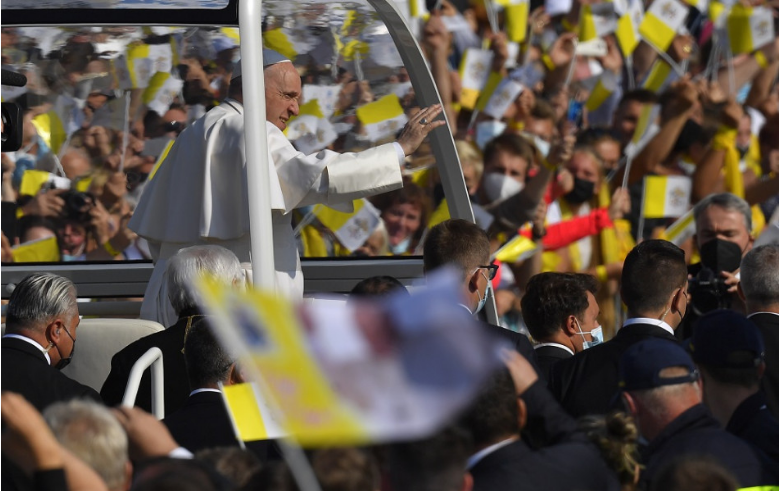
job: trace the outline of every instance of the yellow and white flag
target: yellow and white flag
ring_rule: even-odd
[[[425,0],[408,0],[409,13],[411,19],[422,19],[426,21],[429,17],[429,13],[426,8],[426,4]]]
[[[522,84],[510,78],[505,78],[493,88],[491,95],[483,106],[480,98],[478,106],[480,110],[498,120],[502,119],[506,111],[509,107],[525,89]],[[487,86],[489,89],[490,85],[488,82]]]
[[[537,249],[536,243],[526,236],[520,235],[516,235],[499,249],[492,257],[494,259],[498,261],[511,264],[525,260],[533,256]]]
[[[657,133],[660,129],[657,122],[660,112],[660,105],[647,104],[649,105],[644,105],[633,136],[630,142],[626,146],[625,153],[630,160],[637,156]]]
[[[379,211],[365,199],[358,199],[353,201],[353,213],[347,213],[341,212],[324,205],[316,206],[314,212],[319,221],[327,228],[333,232],[342,245],[352,252],[362,246],[379,225],[381,220]]]
[[[19,189],[19,195],[33,196],[37,195],[43,186],[48,184],[50,188],[62,190],[68,190],[71,186],[71,180],[65,177],[61,177],[49,172],[41,170],[27,170],[23,173]]]
[[[612,72],[607,70],[602,73],[593,87],[588,98],[585,103],[585,107],[590,111],[596,111],[617,88],[617,76]]]
[[[509,41],[516,43],[523,43],[526,39],[530,5],[529,0],[511,0],[505,7],[505,23]]]
[[[659,176],[647,175],[644,180],[643,205],[643,217],[648,218],[677,218],[687,213],[690,208],[690,201],[692,181],[688,176]]]
[[[728,16],[726,25],[731,48],[733,54],[749,53],[775,40],[775,24],[776,20],[771,9],[764,7],[748,7],[737,3],[732,8]]]
[[[221,387],[222,396],[236,435],[239,440],[246,442],[280,438],[286,435],[271,412],[272,408],[268,406],[256,383],[248,382],[234,385]]]
[[[356,113],[358,119],[363,125],[368,137],[372,140],[375,141],[394,135],[407,124],[407,118],[399,101],[399,98],[394,94],[389,94],[375,101],[357,108]]]
[[[630,57],[633,53],[641,39],[639,28],[644,17],[644,12],[641,0],[630,0],[627,5],[627,9],[618,20],[617,25],[616,37],[624,58]]]
[[[60,250],[56,235],[46,238],[32,241],[21,244],[12,248],[12,255],[14,263],[31,263],[56,262],[60,262]]]
[[[55,154],[59,153],[61,147],[67,140],[69,135],[81,128],[84,119],[83,104],[70,96],[64,95],[59,95],[55,101],[54,105],[47,113],[39,114],[33,118],[32,123],[38,134],[46,143]]]
[[[338,134],[334,125],[326,118],[319,118],[316,123],[316,128],[315,132],[303,135],[294,141],[295,147],[304,154],[308,155],[324,149],[331,144],[338,138]]]
[[[283,133],[289,140],[293,141],[309,134],[314,134],[317,130],[318,124],[318,120],[324,117],[319,104],[318,100],[313,99],[308,101],[300,106],[299,115],[289,120]]]
[[[594,4],[585,4],[581,6],[579,21],[579,41],[583,42],[592,40],[596,38],[600,38],[617,30],[617,19],[612,1]]]
[[[674,82],[675,82],[678,76],[669,63],[659,58],[657,58],[653,63],[642,85],[642,88],[658,93],[661,92],[667,88]]]
[[[183,81],[175,77],[170,72],[156,72],[152,77],[143,93],[143,101],[149,109],[154,111],[162,117],[168,110],[175,98],[180,92],[183,86]]]
[[[143,44],[138,44],[134,45],[129,45],[126,53],[115,59],[115,74],[118,86],[122,89],[146,88],[157,64],[151,57],[151,45]],[[154,51],[161,51],[157,47]],[[165,65],[165,62],[159,65]]]
[[[276,28],[264,32],[263,39],[265,47],[272,49],[289,59],[294,60],[297,55],[295,48],[288,35],[284,32],[282,28]]]
[[[682,4],[677,0],[655,0],[646,13],[639,27],[639,32],[644,39],[659,50],[665,52],[669,47],[675,37],[678,30],[684,23],[688,14],[688,8]]]
[[[431,216],[427,226],[428,230],[432,228],[438,224],[450,219],[450,215],[447,202],[445,198],[441,200],[441,201]]]
[[[682,245],[687,240],[693,237],[696,232],[696,227],[692,209],[690,210],[671,225],[668,227],[662,235],[662,239],[669,241],[677,245]]]
[[[494,53],[489,50],[483,50],[475,48],[468,48],[464,54],[459,68],[462,84],[460,99],[460,103],[463,108],[471,110],[475,108],[478,99],[490,75]]]

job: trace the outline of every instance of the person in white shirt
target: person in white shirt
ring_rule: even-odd
[[[250,236],[241,70],[241,63],[233,73],[228,98],[182,132],[158,169],[153,172],[128,227],[148,241],[155,268],[146,290],[141,312],[142,318],[156,320],[168,327],[177,318],[168,302],[164,273],[168,259],[183,247],[200,244],[216,244],[228,248],[248,267],[250,260]],[[283,133],[288,121],[299,114],[298,101],[302,91],[300,77],[292,62],[274,51],[264,49],[267,133],[270,170],[270,186],[273,226],[276,290],[283,296],[302,298],[303,279],[291,223],[291,213],[295,208],[321,203],[335,207],[361,197],[387,192],[402,187],[401,167],[405,158],[415,151],[429,132],[445,124],[444,119],[435,120],[442,110],[439,104],[419,110],[404,127],[396,142],[382,145],[359,153],[338,153],[326,150],[307,156],[296,150]]]

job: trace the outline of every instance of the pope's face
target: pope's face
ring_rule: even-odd
[[[282,62],[269,67],[264,71],[266,96],[266,113],[267,121],[272,123],[282,131],[286,128],[287,122],[290,118],[299,114],[298,100],[301,94],[301,79],[293,64],[288,62]]]

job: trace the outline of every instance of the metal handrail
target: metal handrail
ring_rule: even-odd
[[[165,414],[164,401],[164,379],[163,358],[162,351],[157,347],[152,347],[140,357],[132,367],[122,402],[123,406],[133,407],[135,403],[138,391],[144,371],[151,366],[152,395],[151,399],[152,411],[156,418],[163,419]]]

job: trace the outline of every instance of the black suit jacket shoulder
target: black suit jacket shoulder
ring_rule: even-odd
[[[549,380],[550,390],[568,413],[575,417],[591,414],[604,414],[612,410],[619,387],[618,382],[619,378],[618,369],[620,357],[627,348],[641,340],[654,337],[677,341],[673,335],[661,327],[647,324],[634,324],[623,327],[613,339],[581,352],[571,358],[560,361],[552,367]]]
[[[534,451],[521,441],[517,440],[494,451],[479,461],[469,470],[474,480],[474,491],[503,490],[619,490],[618,481],[605,465],[598,452],[591,444],[584,442],[565,443]]]
[[[494,336],[507,342],[519,353],[529,361],[540,375],[540,370],[532,344],[525,334],[520,333],[504,328],[500,326],[496,326],[491,324],[485,323],[485,325]]]
[[[150,348],[157,347],[162,351],[164,372],[164,410],[167,415],[179,409],[185,402],[190,392],[183,352],[187,321],[184,317],[173,325],[160,332],[149,335],[132,343],[113,356],[111,364],[111,371],[101,389],[101,395],[105,403],[109,406],[114,406],[121,403],[131,370],[136,361]],[[151,413],[151,373],[149,369],[144,372],[139,388],[136,401],[137,406]]]
[[[779,399],[779,338],[780,326],[779,315],[765,312],[752,315],[749,319],[760,329],[765,347],[765,358],[766,368],[762,383],[763,388],[767,398],[767,403],[771,412],[775,418],[779,417],[778,413]]]
[[[79,398],[91,399],[97,402],[101,402],[101,398],[95,390],[68,377],[50,365],[42,353],[35,347],[29,343],[19,339],[6,337],[0,340],[2,367],[1,386],[3,391],[12,391],[20,394],[40,411],[44,410],[47,406],[55,402]]]
[[[553,365],[562,360],[567,359],[574,355],[560,347],[550,346],[540,346],[534,349],[537,360],[540,370],[540,376],[543,381],[548,382],[551,369]]]

